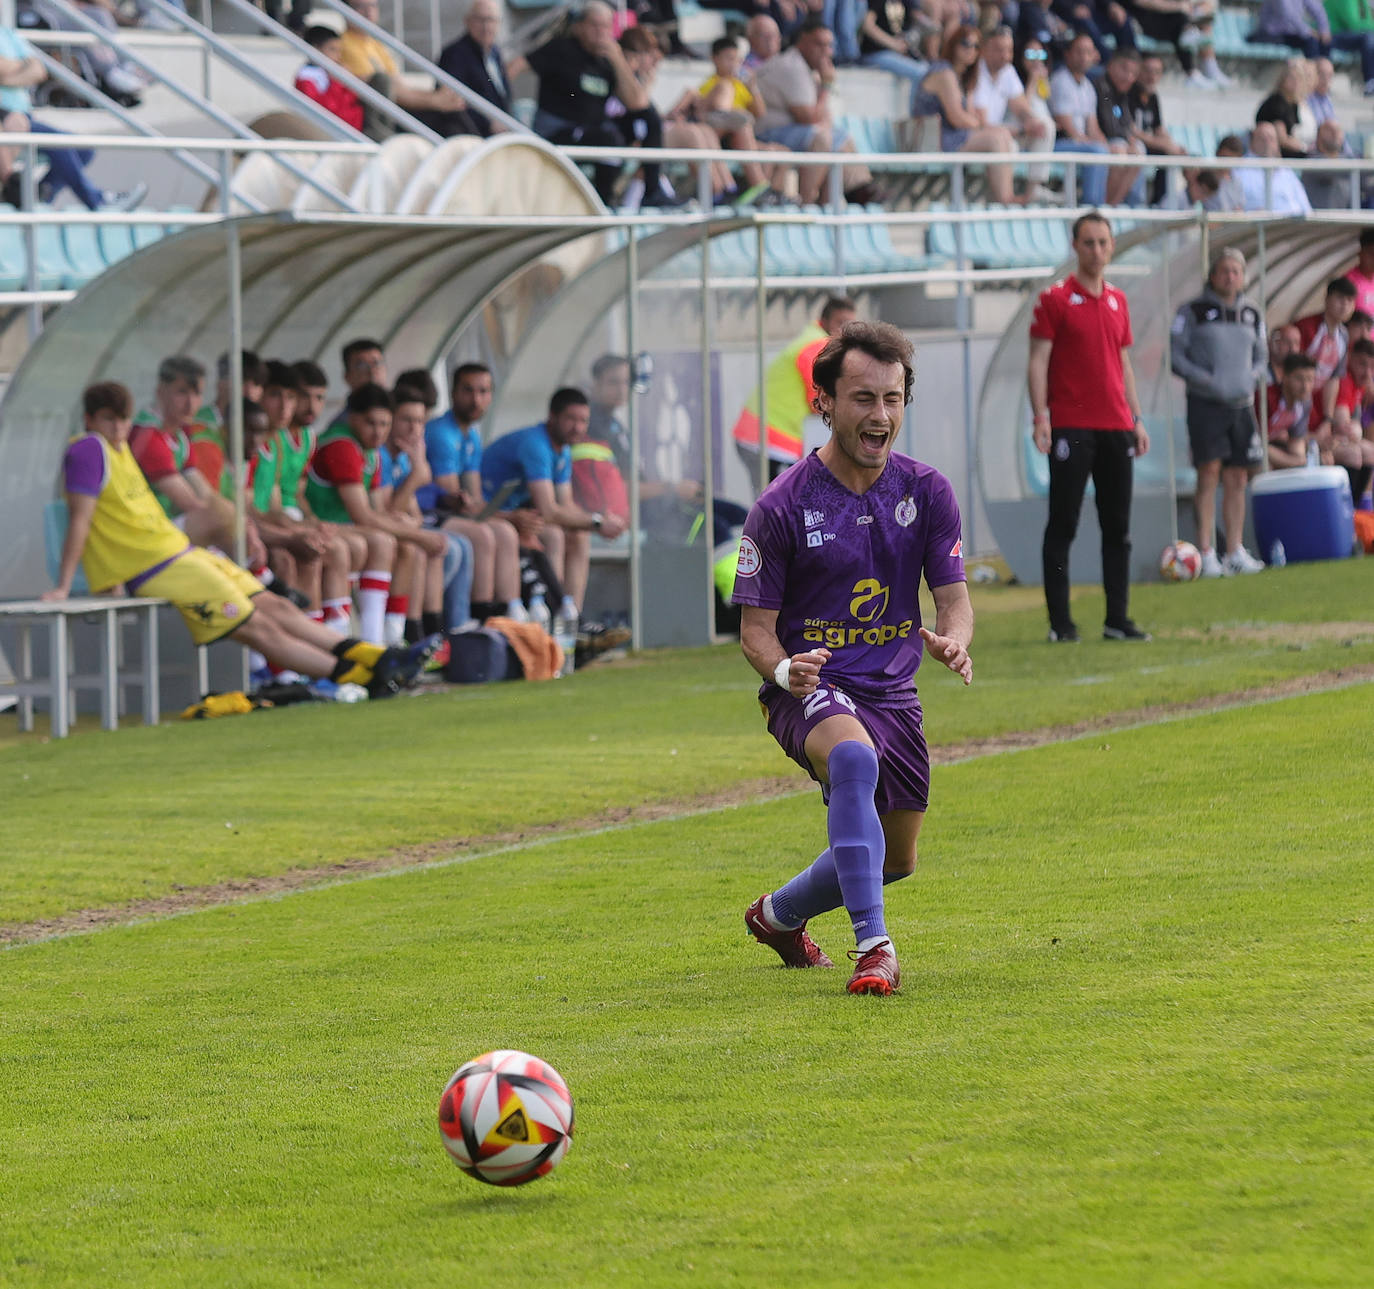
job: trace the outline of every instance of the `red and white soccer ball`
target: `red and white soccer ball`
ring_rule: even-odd
[[[1199,551],[1191,542],[1179,541],[1166,547],[1160,557],[1160,572],[1165,580],[1177,582],[1191,581],[1197,578],[1201,570],[1202,559]]]
[[[517,1186],[548,1174],[569,1149],[574,1125],[573,1103],[565,1081],[549,1064],[534,1056],[515,1050],[499,1050],[485,1053],[457,1069],[441,1095],[438,1116],[441,1139],[451,1158],[466,1174],[493,1185]]]

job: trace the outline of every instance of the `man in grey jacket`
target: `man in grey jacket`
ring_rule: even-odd
[[[1266,377],[1268,357],[1264,323],[1259,310],[1242,295],[1246,262],[1239,249],[1225,248],[1215,256],[1205,291],[1178,310],[1171,329],[1171,359],[1174,372],[1187,383],[1187,428],[1198,481],[1194,501],[1203,577],[1259,572],[1265,566],[1242,545],[1248,478],[1264,461],[1264,450],[1254,412],[1255,389]],[[1220,481],[1223,491],[1222,514],[1227,552],[1223,561],[1214,550],[1216,489]]]

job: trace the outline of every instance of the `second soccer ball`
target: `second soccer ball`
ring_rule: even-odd
[[[1166,547],[1160,557],[1160,573],[1165,580],[1178,582],[1195,580],[1200,573],[1202,561],[1200,552],[1191,542],[1179,541]]]

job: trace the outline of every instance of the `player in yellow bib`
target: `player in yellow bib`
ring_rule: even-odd
[[[770,480],[803,457],[803,425],[811,412],[815,392],[811,372],[816,357],[829,339],[842,333],[844,326],[855,319],[857,310],[852,299],[834,296],[826,301],[818,321],[811,324],[771,362],[765,373],[767,429],[766,443]],[[759,390],[753,389],[732,431],[737,450],[749,471],[751,481],[757,481],[760,437],[759,420]]]
[[[45,600],[67,599],[78,563],[84,567],[89,585],[98,593],[123,585],[129,594],[170,600],[181,613],[197,645],[228,638],[262,653],[273,665],[310,676],[366,686],[375,697],[393,693],[413,682],[427,658],[344,637],[312,621],[285,598],[261,593],[266,589],[256,578],[218,553],[188,544],[187,538],[167,517],[129,449],[133,398],[123,384],[103,383],[88,387],[83,396],[85,434],[69,444],[62,467],[70,517],[56,586],[42,595]]]

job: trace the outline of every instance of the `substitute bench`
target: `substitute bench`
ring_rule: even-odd
[[[160,714],[158,635],[157,612],[167,601],[152,598],[82,597],[59,601],[32,600],[0,602],[0,626],[13,625],[19,638],[14,680],[0,682],[0,693],[17,696],[19,729],[26,732],[34,728],[34,698],[48,699],[52,737],[67,736],[74,715],[73,691],[80,689],[99,690],[102,729],[117,729],[121,686],[141,686],[143,723],[157,724]],[[73,673],[73,632],[88,624],[99,627],[99,670],[94,673]],[[120,669],[121,616],[142,629],[138,668],[131,670]],[[34,627],[47,627],[48,675],[34,676]]]

